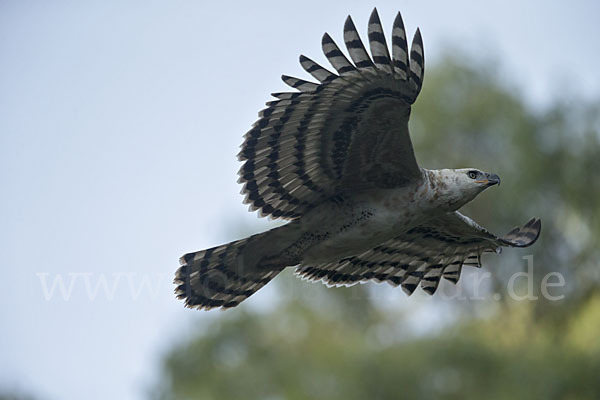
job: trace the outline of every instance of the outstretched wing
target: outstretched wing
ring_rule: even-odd
[[[299,91],[273,94],[278,100],[267,103],[268,107],[259,113],[260,118],[246,135],[239,157],[244,163],[239,172],[247,202],[253,210],[260,210],[261,215],[286,218],[297,218],[327,198],[344,191],[359,191],[371,188],[385,188],[398,187],[421,177],[408,132],[410,109],[421,89],[424,68],[422,39],[418,29],[413,39],[410,61],[403,22],[399,12],[394,22],[392,34],[392,55],[390,56],[378,15],[375,9],[369,19],[368,35],[372,59],[367,52],[349,16],[344,27],[344,39],[353,64],[348,60],[328,34],[323,35],[322,50],[338,74],[332,73],[305,56],[300,56],[300,64],[320,83],[315,83],[283,75],[282,80]]]
[[[531,245],[538,239],[541,229],[541,220],[533,218],[521,228],[517,227],[502,237],[495,236],[469,218],[458,212],[453,212],[432,220],[357,256],[346,258],[335,263],[296,267],[296,273],[309,280],[321,280],[330,285],[349,285],[373,279],[379,282],[384,281],[394,285],[401,285],[404,291],[411,294],[419,284],[429,294],[434,294],[442,276],[454,283],[458,281],[463,265],[481,267],[481,255],[485,252],[498,252],[502,246],[517,247],[526,247]]]

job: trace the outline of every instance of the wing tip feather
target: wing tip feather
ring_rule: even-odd
[[[376,7],[374,7],[370,15],[368,23],[369,25],[373,24],[377,24],[381,25],[381,23],[378,12]]]
[[[541,218],[534,217],[521,227],[517,227],[513,229],[501,238],[508,244],[513,247],[518,247],[522,248],[531,246],[537,241],[541,234]]]

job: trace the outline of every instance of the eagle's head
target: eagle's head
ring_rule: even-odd
[[[435,190],[439,193],[439,198],[445,203],[444,205],[450,211],[456,210],[472,200],[480,193],[487,188],[494,185],[500,184],[500,179],[498,175],[491,173],[487,173],[474,168],[464,168],[460,169],[443,169],[438,171],[438,175],[435,178]]]

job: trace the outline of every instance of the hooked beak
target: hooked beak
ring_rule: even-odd
[[[484,184],[488,186],[499,185],[501,181],[499,176],[496,174],[492,174],[486,173],[486,179],[476,181],[476,183],[479,183]]]

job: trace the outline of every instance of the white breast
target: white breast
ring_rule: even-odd
[[[302,258],[304,262],[315,263],[334,262],[346,257],[357,255],[407,231],[430,217],[427,211],[427,207],[423,208],[423,199],[425,191],[416,187],[399,190],[388,190],[360,195],[353,198],[340,207],[330,204],[326,204],[314,210],[314,214],[310,216],[310,226],[305,227],[310,231],[321,233],[327,230],[327,238],[307,249]]]

